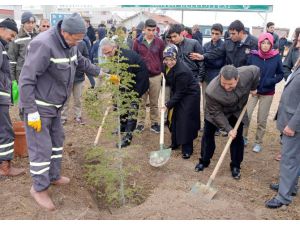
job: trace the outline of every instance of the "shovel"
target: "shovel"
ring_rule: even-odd
[[[232,137],[229,137],[229,140],[228,140],[224,149],[213,172],[208,181],[207,184],[204,184],[199,182],[195,183],[192,187],[191,192],[195,194],[199,193],[202,194],[205,199],[210,200],[214,197],[218,190],[212,187],[211,188],[212,183],[214,180],[218,171],[219,171],[220,167],[231,144],[233,140]],[[247,105],[245,105],[235,125],[234,130],[234,131],[238,131],[237,130],[246,111],[247,107]]]
[[[110,109],[110,107],[107,107],[102,120],[101,124],[99,128],[94,142],[94,146],[96,146],[98,144],[101,132],[102,132],[103,126],[107,116]]]
[[[161,108],[160,128],[160,149],[157,151],[153,151],[150,153],[150,157],[149,162],[153,167],[159,167],[163,165],[170,159],[171,153],[171,148],[165,149],[164,146],[164,114],[165,112],[163,108]],[[164,107],[165,105],[165,81],[166,83],[164,76],[163,76],[161,101],[161,107]]]

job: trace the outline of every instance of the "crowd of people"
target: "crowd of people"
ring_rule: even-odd
[[[248,131],[254,108],[258,105],[256,134],[252,150],[257,153],[261,152],[269,113],[275,91],[276,84],[285,79],[286,83],[280,102],[277,114],[277,126],[281,137],[280,170],[279,183],[269,185],[279,193],[272,199],[266,202],[266,208],[277,208],[291,203],[292,197],[297,193],[298,173],[300,169],[300,132],[300,59],[299,55],[300,43],[300,27],[295,30],[293,45],[284,60],[281,46],[283,42],[274,31],[275,23],[267,22],[266,31],[259,35],[258,39],[246,31],[243,23],[239,20],[234,20],[228,27],[226,38],[222,23],[216,23],[211,26],[211,40],[205,44],[198,24],[190,28],[177,24],[170,24],[161,35],[156,21],[152,19],[143,20],[129,32],[126,27],[108,28],[101,23],[95,31],[88,19],[83,19],[77,12],[65,18],[52,27],[47,19],[42,19],[37,29],[36,19],[31,12],[23,12],[21,19],[22,26],[19,30],[13,19],[4,19],[0,25],[0,176],[15,176],[25,173],[24,169],[12,167],[14,137],[9,112],[12,96],[12,81],[17,81],[19,88],[19,101],[20,117],[25,123],[29,156],[30,172],[33,182],[30,192],[37,203],[48,210],[54,210],[55,206],[47,192],[50,185],[67,185],[70,179],[61,175],[61,163],[63,154],[64,138],[63,125],[67,124],[70,96],[73,95],[74,104],[75,122],[81,125],[85,124],[81,111],[81,99],[85,75],[89,80],[92,88],[99,86],[99,77],[103,76],[105,70],[98,65],[118,53],[125,58],[125,62],[139,67],[129,67],[128,72],[134,74],[134,84],[131,90],[137,93],[141,103],[131,102],[132,108],[137,109],[135,113],[129,112],[121,118],[122,123],[120,129],[123,133],[121,148],[129,146],[134,136],[134,132],[142,132],[146,127],[146,107],[149,100],[150,112],[150,131],[160,134],[159,110],[167,110],[167,115],[165,119],[171,133],[171,150],[181,149],[183,159],[188,160],[194,152],[193,144],[198,136],[199,130],[203,131],[202,135],[199,161],[194,168],[197,173],[209,166],[215,150],[215,139],[220,132],[233,138],[230,148],[231,159],[230,163],[231,175],[236,180],[240,179],[245,146],[249,144]],[[159,107],[158,102],[163,76],[166,80],[165,106]],[[237,130],[232,129],[244,107],[247,107],[247,112]],[[125,37],[125,46],[120,48],[114,40],[117,34]],[[201,122],[201,111],[205,113]],[[202,97],[203,105],[199,105]]]

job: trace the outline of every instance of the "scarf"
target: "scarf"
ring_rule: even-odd
[[[258,56],[263,59],[268,59],[273,57],[280,53],[276,50],[272,49],[274,40],[273,37],[273,35],[269,33],[263,33],[259,36],[258,43],[258,49],[260,50],[252,50],[251,53]],[[266,39],[270,41],[271,45],[271,47],[269,51],[267,52],[263,52],[261,49],[261,43]]]

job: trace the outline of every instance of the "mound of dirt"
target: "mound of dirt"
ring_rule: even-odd
[[[201,134],[194,142],[194,153],[188,161],[181,158],[181,151],[172,151],[172,156],[168,163],[162,167],[154,168],[149,165],[149,153],[159,149],[159,135],[149,131],[148,126],[142,134],[135,136],[131,145],[123,150],[128,154],[130,164],[140,167],[136,177],[136,182],[144,188],[148,198],[140,205],[126,205],[120,208],[112,208],[98,207],[102,202],[96,202],[84,177],[84,155],[92,145],[97,132],[97,124],[88,119],[84,112],[83,116],[86,120],[86,125],[80,126],[70,119],[65,126],[66,139],[64,148],[63,167],[62,174],[71,178],[71,182],[68,186],[62,187],[51,186],[49,190],[57,209],[53,212],[46,212],[38,207],[30,195],[29,190],[31,186],[28,158],[16,158],[13,163],[19,167],[25,167],[27,171],[26,175],[14,178],[0,178],[1,189],[0,196],[0,219],[144,219],[300,219],[299,197],[295,197],[294,202],[289,206],[274,210],[266,209],[263,203],[276,194],[268,188],[270,183],[277,181],[279,164],[273,159],[280,150],[279,137],[273,120],[283,86],[281,82],[274,98],[269,118],[268,125],[262,152],[258,153],[251,152],[255,133],[256,115],[255,111],[249,131],[249,144],[245,151],[244,160],[242,164],[241,177],[239,181],[232,179],[229,167],[230,157],[228,153],[213,185],[218,191],[214,199],[210,201],[206,201],[201,194],[194,194],[190,193],[191,186],[199,181],[203,183],[207,182],[227,141],[227,137],[216,137],[216,151],[210,166],[202,172],[197,173],[193,171],[199,157]],[[112,149],[116,145],[104,137],[101,137],[99,144]],[[18,111],[16,107],[11,109],[12,120],[18,120]],[[166,129],[165,133],[166,147],[170,142],[170,135]]]

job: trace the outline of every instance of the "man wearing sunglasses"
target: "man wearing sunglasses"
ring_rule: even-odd
[[[48,19],[42,19],[40,20],[39,31],[40,33],[45,31],[49,29],[50,27],[50,23]]]
[[[81,55],[77,48],[78,43],[81,42],[86,32],[84,21],[79,14],[75,13],[58,22],[57,26],[53,27],[37,36],[28,46],[25,62],[20,77],[20,107],[24,112],[26,135],[28,147],[30,166],[30,172],[33,180],[33,184],[30,191],[31,194],[38,204],[48,210],[55,210],[55,206],[48,194],[47,189],[52,185],[65,185],[69,183],[70,179],[61,175],[61,166],[63,151],[64,134],[61,122],[61,112],[64,105],[70,95],[73,85],[75,73],[77,69],[90,74],[96,75],[100,74],[100,68]]]

